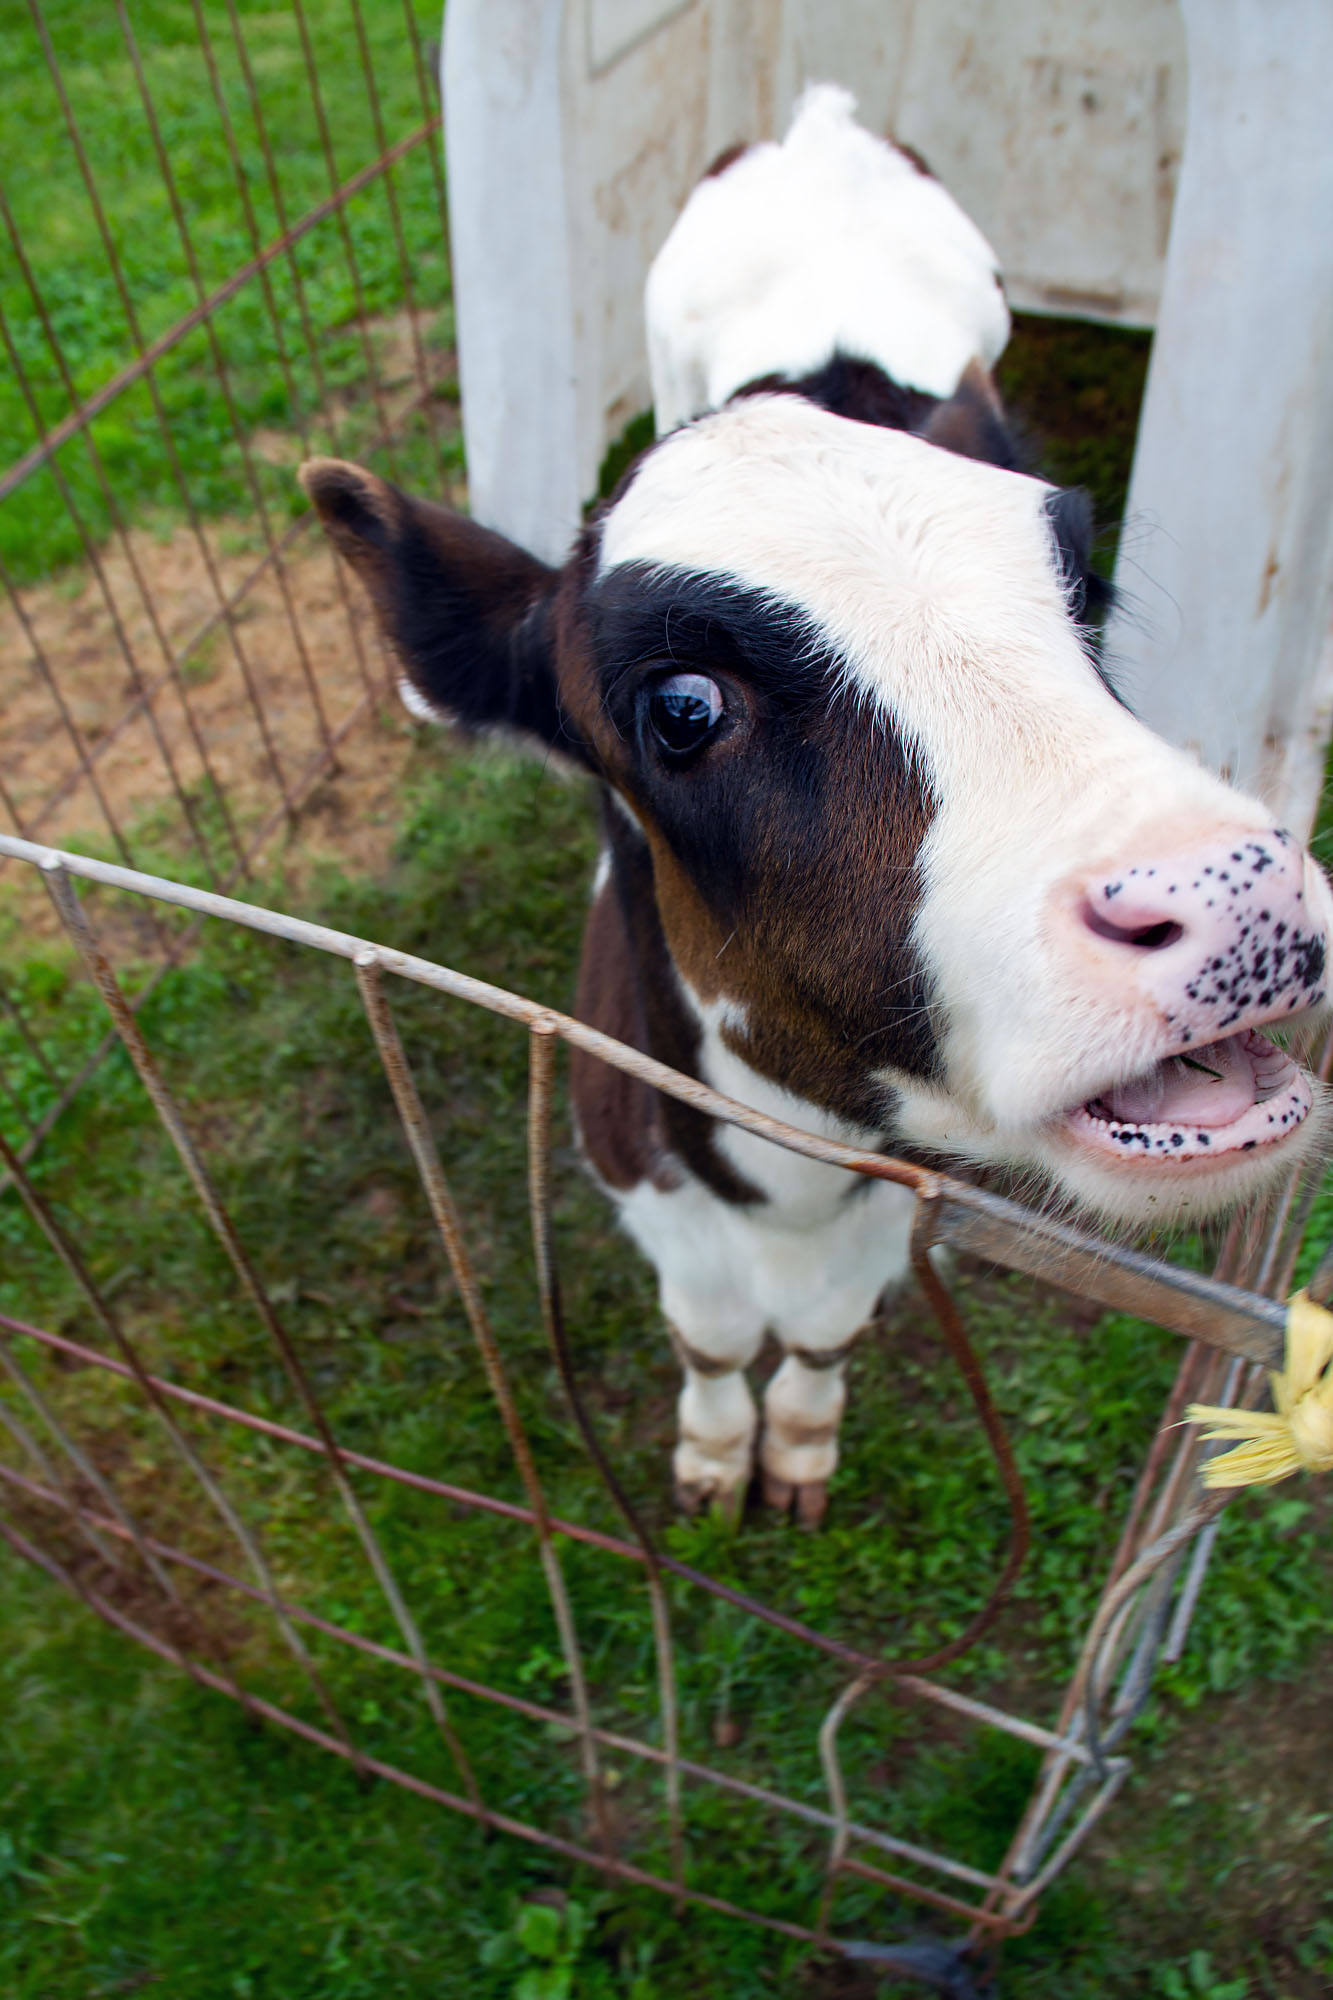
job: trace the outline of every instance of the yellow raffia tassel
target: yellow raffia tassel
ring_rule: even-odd
[[[1333,1471],[1333,1313],[1310,1301],[1304,1290],[1293,1295],[1287,1313],[1285,1369],[1270,1376],[1276,1411],[1268,1413],[1193,1404],[1186,1413],[1189,1421],[1207,1427],[1203,1434],[1208,1441],[1233,1440],[1235,1448],[1207,1460],[1201,1472],[1205,1486],[1218,1488],[1277,1482],[1300,1470]]]

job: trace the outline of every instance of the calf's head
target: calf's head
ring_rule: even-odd
[[[616,800],[615,837],[650,890],[677,976],[700,1019],[761,1074],[856,1128],[952,1157],[1035,1170],[1082,1204],[1128,1221],[1200,1214],[1254,1190],[1317,1142],[1316,1086],[1260,1028],[1309,1021],[1323,1000],[1332,899],[1320,872],[1258,802],[1234,792],[1138,723],[1102,679],[1079,620],[1088,583],[1085,512],[1077,496],[783,393],[750,395],[673,433],[649,451],[558,572],[494,535],[345,463],[315,460],[302,475],[327,529],[363,576],[403,667],[410,706],[474,728],[507,724],[599,775]]]

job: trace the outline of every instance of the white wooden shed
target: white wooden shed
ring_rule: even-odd
[[[1164,733],[1269,798],[1288,824],[1303,830],[1316,809],[1333,702],[1333,9],[1326,0],[448,0],[443,73],[463,416],[473,512],[550,559],[564,554],[609,445],[649,400],[641,291],[649,264],[698,176],[725,145],[778,134],[806,81],[836,79],[856,92],[863,121],[915,145],[996,246],[1015,307],[1157,327],[1118,576],[1126,604],[1108,635],[1140,712]]]

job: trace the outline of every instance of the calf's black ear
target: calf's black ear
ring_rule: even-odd
[[[1073,617],[1081,623],[1096,623],[1108,613],[1112,600],[1112,587],[1093,567],[1092,560],[1095,526],[1091,496],[1082,488],[1054,488],[1047,494],[1044,505],[1052,529],[1057,567]]]
[[[504,726],[583,762],[582,745],[562,709],[557,692],[553,610],[559,574],[500,535],[447,508],[409,497],[368,470],[343,461],[317,457],[300,468],[299,478],[333,543],[350,561],[367,588],[378,619],[404,670],[410,707],[470,729]]]

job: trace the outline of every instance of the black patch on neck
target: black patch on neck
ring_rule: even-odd
[[[1010,470],[1022,469],[1018,445],[988,378],[978,366],[967,369],[952,396],[945,400],[900,384],[873,362],[837,351],[821,368],[796,378],[773,373],[745,384],[731,400],[762,394],[795,394],[838,417],[922,437],[944,449]]]
[[[786,393],[797,395],[835,415],[855,421],[920,435],[940,400],[925,393],[901,386],[873,362],[836,352],[820,369],[795,378],[775,373],[751,381],[735,392],[732,401],[763,394]]]

